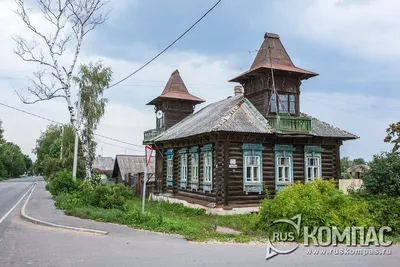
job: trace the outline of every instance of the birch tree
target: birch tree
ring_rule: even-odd
[[[38,71],[34,72],[31,81],[31,86],[27,87],[27,92],[16,92],[23,102],[27,104],[33,104],[37,102],[61,98],[65,99],[70,118],[71,123],[77,131],[75,106],[71,96],[71,83],[82,46],[85,39],[88,34],[106,21],[108,17],[108,12],[103,12],[108,1],[104,0],[36,0],[36,6],[41,12],[48,26],[51,30],[48,32],[41,31],[38,26],[33,23],[31,9],[26,6],[28,1],[22,0],[14,0],[18,8],[14,11],[22,20],[35,38],[31,41],[18,35],[13,38],[16,43],[16,47],[14,51],[23,61],[35,64],[39,67]]]
[[[79,118],[81,142],[85,160],[86,178],[91,178],[91,171],[95,155],[97,143],[95,142],[94,133],[99,123],[105,112],[105,107],[108,100],[103,97],[104,90],[110,85],[112,78],[112,72],[110,68],[105,67],[99,62],[95,64],[83,65],[80,68],[80,72],[78,76],[74,77],[74,80],[79,86],[81,94],[81,105]]]

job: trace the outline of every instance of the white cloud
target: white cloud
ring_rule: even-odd
[[[106,96],[110,101],[107,107],[106,114],[99,127],[98,133],[117,139],[136,144],[141,144],[144,131],[155,127],[155,119],[153,107],[145,107],[146,103],[159,95],[163,89],[172,71],[178,68],[190,92],[195,95],[205,99],[209,103],[222,99],[233,94],[233,84],[225,82],[240,73],[233,65],[238,59],[233,57],[229,58],[222,58],[212,57],[192,51],[181,51],[171,50],[120,86],[108,90]],[[302,96],[302,111],[361,136],[359,140],[345,142],[342,153],[354,157],[363,156],[369,158],[380,150],[387,150],[388,146],[383,143],[384,132],[387,125],[391,122],[396,121],[396,113],[387,112],[381,109],[375,111],[370,106],[389,107],[398,103],[399,99],[378,98],[357,94],[321,94],[304,92]],[[11,11],[11,2],[0,2],[0,25],[11,25],[0,30],[0,78],[1,102],[62,122],[68,122],[68,114],[65,104],[62,100],[44,102],[33,105],[23,105],[12,90],[26,87],[26,81],[20,80],[4,79],[5,76],[22,78],[30,74],[34,67],[29,64],[25,63],[12,53],[14,44],[10,36],[16,32],[22,34],[28,32]],[[37,138],[49,122],[0,106],[0,119],[2,119],[6,138],[20,145],[24,153],[30,153],[34,146]],[[115,81],[141,66],[144,62],[131,61],[94,55],[88,46],[82,52],[81,62],[95,61],[101,57],[105,65],[111,66],[115,74]],[[98,137],[99,141],[114,144],[111,146],[100,142],[96,153],[100,154],[103,147],[103,156],[113,156],[126,153],[133,154],[141,154],[141,149]],[[154,51],[144,44],[133,44],[134,49],[125,48],[136,53],[155,55],[158,51]],[[315,17],[317,12],[313,9],[323,8],[327,5],[320,1],[316,7],[307,7],[306,13]],[[329,23],[322,22],[320,27],[315,26],[312,30],[314,34],[324,28],[328,27]],[[330,28],[332,36],[339,35],[339,26]],[[350,42],[341,44],[347,48],[358,40],[355,36]],[[347,104],[339,101],[357,102],[361,105],[356,106]],[[324,35],[322,40],[328,42],[331,35]],[[327,21],[334,21],[333,17],[327,16]],[[351,111],[336,110],[330,106]],[[301,15],[301,19],[304,23],[306,15]],[[350,31],[341,35],[346,37]],[[338,8],[334,4],[328,7]],[[372,44],[366,44],[370,49]],[[367,25],[370,20],[366,19]],[[361,40],[366,39],[358,36]]]
[[[274,10],[279,12],[285,19],[285,24],[288,31],[310,39],[321,44],[340,50],[344,53],[351,56],[356,56],[368,61],[382,61],[397,62],[400,58],[400,21],[398,17],[400,9],[400,1],[386,0],[372,0],[368,1],[348,0],[312,0],[308,1],[288,0],[283,1],[278,1],[275,3]]]

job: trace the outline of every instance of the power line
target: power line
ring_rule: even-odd
[[[138,145],[123,141],[109,137],[102,135],[98,134],[94,134],[94,135],[105,138],[106,139],[107,139],[118,142],[129,145],[141,148],[144,148],[144,146]]]
[[[354,102],[339,100],[335,100],[336,102],[340,102],[350,104],[356,105],[360,106],[369,107],[380,109],[384,109],[387,110],[400,112],[400,110],[396,109],[394,109],[383,107],[371,105],[367,105]],[[332,101],[331,100],[333,99],[317,96],[313,96],[310,98],[318,98],[328,100]],[[311,96],[307,96],[305,97],[309,97]]]
[[[106,142],[96,139],[96,142],[111,146],[123,149],[137,152],[141,152],[143,153],[144,151],[136,149],[129,148],[120,146]]]
[[[132,76],[137,73],[151,63],[161,55],[165,52],[177,42],[193,28],[205,17],[223,0],[218,0],[204,15],[200,18],[190,27],[182,34],[169,45],[163,50],[150,60],[138,69],[124,78],[108,87],[107,89],[109,89],[119,84],[128,79]]]
[[[58,125],[64,125],[63,123],[50,119],[47,118],[30,112],[14,107],[0,102],[0,105],[17,111],[42,119]],[[106,136],[100,134],[96,134],[96,132],[94,135],[117,142],[133,146],[141,148],[145,147],[143,146],[134,144],[120,140]]]

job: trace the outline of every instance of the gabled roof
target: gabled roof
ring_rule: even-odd
[[[179,139],[206,133],[217,132],[234,132],[249,133],[274,134],[275,132],[271,127],[268,122],[249,100],[242,95],[238,95],[211,104],[205,107],[196,113],[189,116],[158,136],[154,138],[154,142]],[[340,129],[329,124],[307,115],[301,112],[300,116],[307,117],[312,119],[312,129],[311,133],[302,135],[317,136],[331,138],[339,138],[345,140],[360,138],[348,132]],[[279,135],[299,135],[294,133],[283,133]]]
[[[291,72],[303,78],[307,79],[314,76],[316,76],[319,74],[313,72],[296,67],[293,63],[284,47],[281,42],[278,34],[266,33],[264,37],[264,41],[259,50],[254,61],[249,70],[230,80],[230,82],[239,82],[245,80],[247,76],[252,74],[263,69],[272,69],[280,71]]]
[[[329,137],[335,137],[343,139],[358,139],[359,137],[353,134],[343,130],[339,128],[317,119],[304,113],[299,114],[304,117],[307,117],[312,119],[312,133],[314,136]]]
[[[117,167],[118,167],[121,173],[121,177],[125,180],[126,175],[130,173],[133,174],[142,173],[144,172],[145,156],[135,155],[117,155],[115,161],[113,173],[113,177],[116,177],[118,172]],[[156,157],[152,156],[147,170],[149,175],[155,173],[155,158]]]
[[[211,104],[205,107],[196,113],[189,116],[166,131],[157,137],[155,141],[160,141],[177,139],[196,135],[204,133],[226,131],[231,132],[254,133],[271,133],[273,131],[268,122],[258,111],[249,100],[242,95],[238,95]]]
[[[114,159],[111,157],[98,157],[93,161],[92,170],[107,171],[109,171],[113,170],[114,164]]]
[[[178,99],[182,100],[191,101],[197,104],[201,103],[206,101],[202,99],[192,95],[189,93],[180,75],[178,70],[175,70],[171,75],[171,76],[166,85],[161,95],[156,98],[147,104],[148,105],[154,105],[161,100],[167,98]]]

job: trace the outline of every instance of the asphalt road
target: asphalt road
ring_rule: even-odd
[[[17,213],[22,203],[8,217],[4,234],[0,236],[0,267],[19,267],[23,266],[38,267],[77,267],[144,266],[148,267],[157,266],[189,267],[194,266],[216,266],[220,267],[249,266],[255,267],[262,266],[296,266],[300,267],[313,266],[333,266],[340,267],[349,266],[356,267],[399,266],[400,258],[400,246],[390,246],[390,255],[353,255],[349,254],[339,255],[308,255],[307,248],[301,247],[293,253],[286,255],[279,255],[267,261],[265,260],[266,250],[266,245],[207,244],[190,243],[178,236],[161,234],[136,230],[127,227],[111,224],[104,224],[104,230],[110,231],[110,235],[96,235],[56,229],[37,225],[21,220]],[[20,197],[29,186],[33,180],[29,179],[19,185]],[[13,201],[8,201],[8,207],[19,200],[18,194]],[[3,194],[4,190],[0,192],[1,199],[5,198]],[[339,249],[347,249],[343,247]]]
[[[3,235],[5,230],[8,226],[10,222],[10,218],[11,214],[5,217],[8,212],[12,209],[31,186],[37,178],[35,177],[28,177],[24,178],[13,179],[9,180],[0,182],[0,240]],[[13,212],[13,214],[15,213],[16,207]]]

